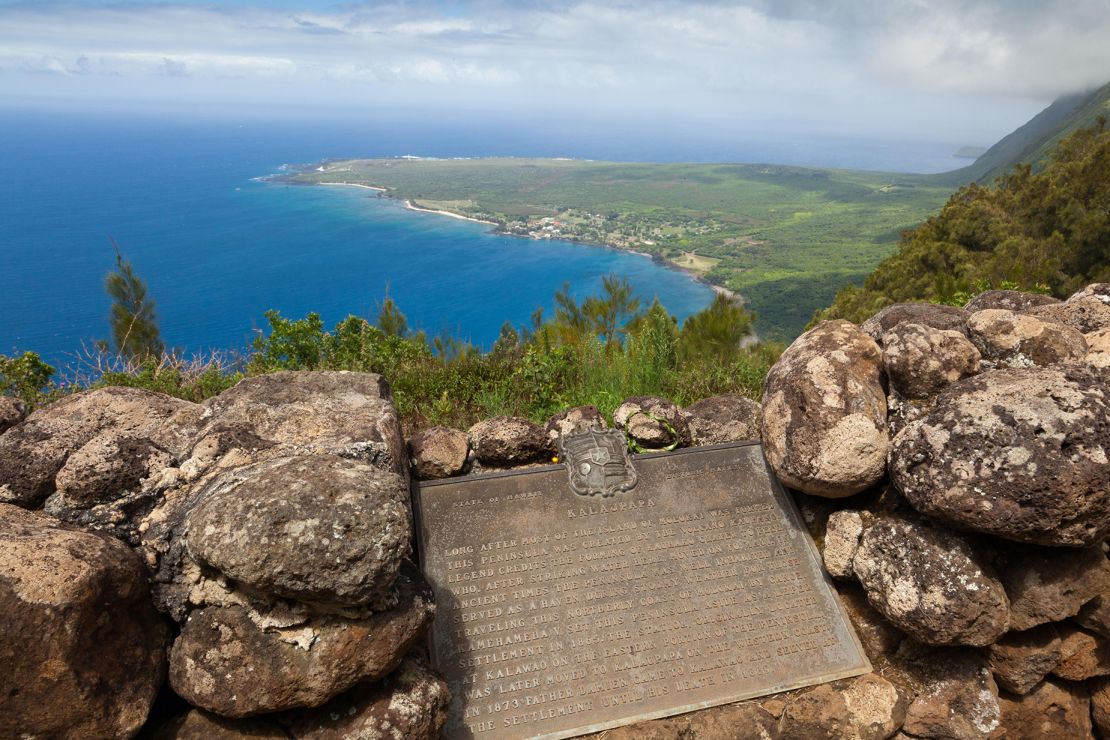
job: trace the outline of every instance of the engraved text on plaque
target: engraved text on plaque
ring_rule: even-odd
[[[741,444],[635,457],[636,487],[606,498],[575,495],[561,466],[424,483],[415,494],[422,565],[438,603],[431,645],[434,665],[447,677],[455,697],[446,731],[450,738],[565,737],[864,673],[871,669],[818,562],[792,502],[769,473],[758,444]]]

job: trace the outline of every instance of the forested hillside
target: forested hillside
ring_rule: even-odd
[[[1095,127],[1077,130],[1059,143],[1039,173],[1029,164],[1019,165],[993,185],[970,184],[958,190],[939,213],[903,236],[898,252],[881,263],[861,287],[851,286],[841,290],[831,308],[818,313],[818,318],[846,318],[857,322],[891,303],[917,301],[960,303],[973,291],[1002,286],[1045,292],[1061,297],[1088,283],[1110,281],[1110,132],[1101,118]]]

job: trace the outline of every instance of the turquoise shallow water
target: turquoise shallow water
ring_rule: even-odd
[[[493,234],[487,225],[405,210],[403,205],[361,188],[294,186],[251,179],[276,171],[281,164],[373,150],[355,131],[346,138],[278,127],[252,129],[226,125],[118,125],[105,121],[26,121],[18,128],[9,120],[4,130],[0,200],[0,352],[33,350],[62,365],[82,342],[106,335],[109,304],[102,283],[113,264],[112,236],[149,284],[165,342],[189,351],[245,347],[271,307],[292,318],[317,310],[329,326],[350,314],[373,316],[388,291],[412,324],[433,334],[445,331],[488,347],[505,321],[524,324],[538,305],[550,309],[552,295],[567,280],[579,297],[598,291],[603,274],[624,274],[645,302],[657,295],[679,319],[709,304],[711,290],[637,255],[557,241],[537,241]]]

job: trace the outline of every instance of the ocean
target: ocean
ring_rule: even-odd
[[[550,316],[553,294],[567,281],[579,298],[598,291],[603,276],[612,272],[627,277],[643,302],[658,297],[680,320],[711,302],[711,289],[646,258],[599,247],[496,235],[486,225],[405,210],[401,204],[360,188],[295,186],[258,180],[288,164],[351,156],[556,156],[643,161],[757,161],[929,172],[960,166],[949,143],[889,147],[870,142],[747,142],[748,150],[726,142],[669,140],[614,132],[608,136],[427,123],[420,124],[200,119],[172,120],[151,116],[67,115],[12,111],[0,117],[0,354],[32,350],[60,367],[72,364],[81,347],[109,334],[104,279],[114,266],[113,239],[148,284],[165,344],[189,353],[242,349],[265,327],[264,312],[272,308],[293,319],[318,311],[328,326],[351,314],[373,318],[387,294],[408,317],[410,325],[434,335],[445,332],[488,348],[504,322],[523,325],[538,306]]]

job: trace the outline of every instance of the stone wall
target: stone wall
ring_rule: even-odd
[[[1065,301],[1010,291],[993,291],[976,296],[965,308],[904,304],[887,308],[858,327],[843,321],[824,322],[798,339],[771,372],[765,385],[763,438],[768,461],[795,495],[877,672],[898,690],[903,702],[891,713],[902,738],[1085,738],[1110,734],[1110,572],[1105,541],[1110,532],[1110,285],[1093,285]]]
[[[435,737],[450,697],[446,685],[430,672],[418,648],[435,612],[429,589],[412,562],[409,460],[388,386],[380,376],[350,373],[280,373],[247,380],[199,406],[141,390],[109,388],[79,393],[42,409],[0,433],[0,654],[7,664],[0,696],[0,737],[130,737],[141,731],[163,738],[262,737]]]
[[[605,420],[591,406],[567,410],[542,425],[502,416],[463,430],[433,427],[405,441],[384,379],[353,373],[282,373],[250,379],[199,405],[133,389],[109,388],[76,394],[27,416],[20,405],[0,398],[0,655],[0,737],[329,738],[437,736],[451,695],[428,667],[422,644],[436,607],[412,558],[409,478],[427,479],[551,463],[559,436]],[[762,438],[769,463],[794,496],[876,671],[867,676],[606,732],[606,738],[868,738],[1087,737],[1110,732],[1110,570],[1104,546],[1110,522],[1110,286],[1095,284],[1065,302],[1003,290],[981,294],[964,308],[894,305],[859,326],[827,321],[796,340],[769,375],[762,404],[736,397],[709,398],[684,409],[658,397],[629,398],[613,419],[643,451]]]

